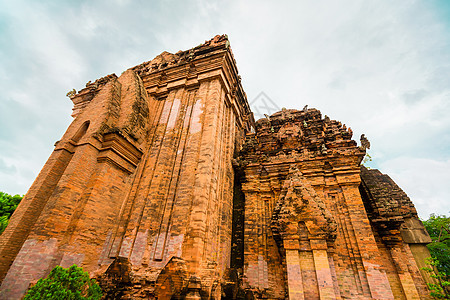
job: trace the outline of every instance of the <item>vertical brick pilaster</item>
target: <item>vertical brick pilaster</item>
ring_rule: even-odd
[[[305,299],[304,294],[304,286],[302,278],[302,274],[300,264],[298,241],[289,241],[287,243],[285,240],[286,254],[287,281],[288,285],[289,299],[301,300]],[[296,242],[297,246],[295,248],[295,242]]]
[[[421,299],[415,285],[410,273],[408,269],[407,262],[405,255],[403,255],[402,250],[402,245],[394,245],[388,248],[393,261],[396,267],[399,279],[403,289],[404,294],[407,300],[417,300]]]
[[[215,199],[212,199],[211,181],[214,170],[214,154],[219,144],[217,132],[221,94],[221,86],[218,80],[201,82],[198,95],[204,102],[205,106],[202,135],[198,157],[198,163],[196,171],[191,210],[187,232],[185,245],[183,252],[189,266],[190,271],[194,273],[198,272],[205,261],[203,256],[205,249],[207,233],[207,225],[210,206]]]
[[[313,255],[316,274],[319,291],[320,299],[336,299],[335,291],[334,290],[332,274],[329,262],[327,251],[327,242],[324,240],[311,240],[311,247]]]
[[[371,230],[369,220],[365,211],[359,192],[358,187],[353,185],[342,185],[343,195],[349,211],[350,220],[353,226],[357,245],[361,255],[362,262],[364,267],[372,298],[377,299],[394,299],[389,282],[383,267],[380,263],[379,255],[380,255],[375,239]]]

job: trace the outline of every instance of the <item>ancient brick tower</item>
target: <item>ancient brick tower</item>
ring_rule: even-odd
[[[339,122],[331,120],[315,109],[285,110],[255,122],[244,93],[227,37],[217,36],[198,47],[174,54],[164,52],[153,60],[125,71],[120,77],[109,75],[86,85],[85,89],[70,95],[74,105],[74,119],[13,216],[7,229],[0,237],[0,299],[19,299],[31,283],[44,276],[55,266],[80,265],[100,282],[109,299],[426,299],[428,292],[418,267],[427,255],[425,244],[429,239],[410,200],[391,179],[375,170],[359,169],[366,149],[356,145],[349,130]]]

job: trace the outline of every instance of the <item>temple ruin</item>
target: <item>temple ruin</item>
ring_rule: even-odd
[[[89,83],[82,90],[69,94],[74,104],[73,120],[12,217],[9,225],[0,237],[0,299],[20,299],[29,287],[57,265],[68,267],[74,264],[80,266],[101,284],[107,299],[430,299],[425,281],[430,279],[420,271],[428,254],[426,245],[430,240],[410,199],[386,174],[360,166],[368,145],[365,139],[360,147],[352,138],[351,130],[313,108],[300,110],[286,109],[255,121],[246,98],[227,36],[223,35],[214,38],[194,48],[173,54],[164,52],[152,60],[126,70],[121,76],[110,75]]]

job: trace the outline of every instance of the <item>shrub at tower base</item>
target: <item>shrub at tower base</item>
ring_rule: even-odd
[[[82,268],[73,265],[66,269],[60,266],[56,266],[51,272],[47,278],[39,280],[36,285],[30,288],[24,298],[24,300],[47,299],[67,299],[74,300],[83,299],[96,300],[101,298],[102,294],[101,289],[94,279],[90,279],[88,273],[84,272]]]

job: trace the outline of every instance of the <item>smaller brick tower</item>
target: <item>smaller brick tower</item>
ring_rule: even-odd
[[[360,169],[360,164],[365,154],[365,149],[352,140],[352,131],[337,121],[322,116],[318,110],[306,108],[302,111],[285,109],[272,115],[257,121],[255,133],[248,133],[237,160],[243,195],[235,199],[241,209],[235,211],[245,216],[242,226],[236,226],[233,254],[239,258],[231,258],[243,272],[243,287],[259,299],[283,299],[287,296],[292,299],[428,299],[428,291],[418,269],[427,251],[425,246],[430,240],[418,218],[410,200],[389,178],[375,170]]]

